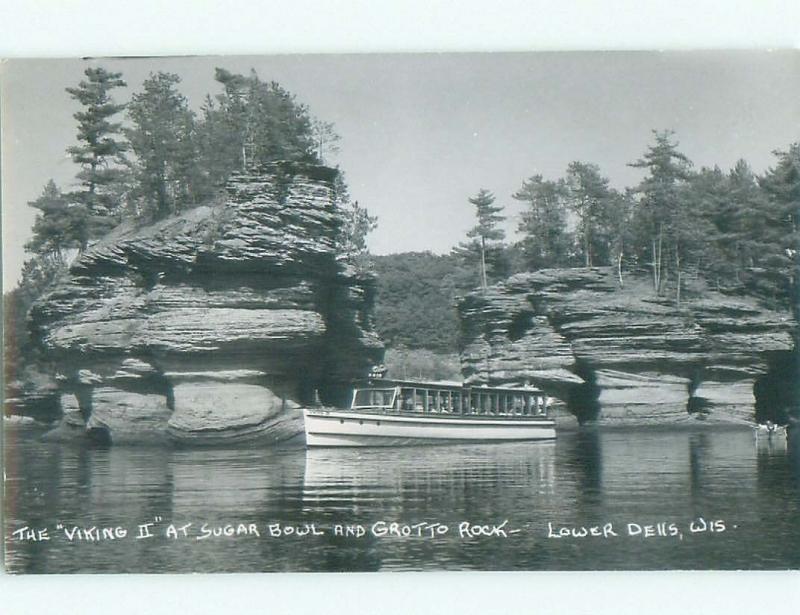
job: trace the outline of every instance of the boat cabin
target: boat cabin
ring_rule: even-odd
[[[522,416],[530,417],[547,415],[547,398],[544,392],[538,389],[526,387],[517,388],[477,387],[449,384],[383,380],[371,382],[367,387],[354,389],[351,405],[352,410],[388,413],[437,414],[471,415]]]

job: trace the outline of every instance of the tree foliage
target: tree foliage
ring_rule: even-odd
[[[639,256],[645,259],[648,248],[650,252],[655,292],[661,292],[670,261],[665,256],[665,252],[671,249],[676,270],[680,271],[682,252],[694,239],[691,225],[686,222],[687,205],[686,192],[683,188],[689,179],[691,171],[691,161],[677,149],[678,145],[673,139],[674,133],[670,131],[653,131],[654,140],[642,157],[628,166],[645,169],[648,173],[634,190],[639,197],[633,220],[639,236],[643,241],[638,242]]]
[[[31,339],[26,320],[29,311],[34,302],[50,289],[55,281],[67,269],[64,260],[49,258],[44,255],[37,255],[27,260],[23,265],[20,281],[14,289],[4,294],[4,342],[6,354],[4,362],[7,368],[17,371],[37,357],[36,349]],[[7,371],[6,378],[10,381],[15,376]]]
[[[357,201],[351,200],[348,188],[343,173],[339,172],[336,177],[334,185],[334,203],[341,217],[338,240],[338,251],[340,256],[354,265],[359,269],[367,269],[369,265],[367,257],[368,253],[367,242],[367,235],[377,228],[378,220],[377,216],[372,216],[367,209],[359,205]]]
[[[207,97],[203,109],[203,118],[199,138],[203,146],[201,152],[211,180],[220,184],[234,171],[273,161],[282,160],[317,163],[316,143],[312,130],[312,122],[307,108],[296,101],[295,97],[276,82],[263,82],[253,70],[248,77],[217,67],[214,79],[223,86],[223,92],[214,98]]]
[[[135,169],[136,195],[144,201],[155,214],[157,219],[199,203],[209,192],[205,177],[198,163],[198,149],[194,114],[189,108],[187,99],[176,90],[181,78],[174,74],[157,72],[144,81],[141,92],[133,94],[127,110],[134,126],[126,131],[132,150],[136,156]]]
[[[716,167],[695,169],[671,131],[653,131],[653,140],[630,166],[642,170],[642,179],[634,186],[616,191],[595,163],[573,160],[559,179],[532,174],[511,197],[524,204],[518,227],[519,241],[507,246],[501,224],[504,218],[493,193],[483,188],[468,200],[475,208],[476,224],[451,256],[415,253],[369,258],[366,239],[378,219],[350,196],[343,174],[336,181],[334,197],[341,221],[338,242],[340,256],[364,269],[369,262],[379,275],[377,315],[379,329],[387,344],[449,352],[455,350],[458,326],[453,305],[456,296],[474,288],[476,265],[482,287],[517,271],[554,267],[616,265],[621,285],[625,267],[649,268],[656,293],[674,292],[679,304],[685,277],[698,274],[726,292],[750,292],[773,304],[798,310],[798,216],[800,212],[800,142],[775,152],[775,165],[760,176],[741,160],[730,171]],[[340,138],[332,124],[316,118],[277,82],[262,81],[254,71],[244,76],[218,67],[214,77],[222,91],[206,97],[197,115],[179,89],[180,77],[169,73],[151,74],[127,104],[130,126],[124,132],[117,118],[126,105],[115,102],[111,94],[126,85],[121,74],[90,67],[78,85],[66,91],[81,106],[77,114],[77,143],[67,150],[79,168],[76,178],[81,189],[64,193],[51,180],[31,206],[38,210],[28,251],[35,256],[29,261],[13,305],[17,315],[56,275],[70,250],[83,248],[119,220],[125,203],[134,203],[128,214],[163,217],[208,200],[232,173],[254,169],[277,160],[319,164],[338,151]]]
[[[318,160],[324,164],[327,163],[329,154],[334,154],[340,151],[339,143],[341,139],[340,135],[335,131],[335,127],[333,123],[323,121],[317,118],[312,120],[312,134],[314,141],[315,152]]]
[[[71,249],[79,249],[88,242],[88,224],[86,207],[79,203],[71,203],[67,195],[63,194],[51,178],[45,186],[41,195],[35,200],[27,204],[38,210],[32,229],[32,238],[25,246],[25,250],[51,260],[63,263],[65,259],[65,253]]]
[[[458,255],[435,255],[429,252],[412,252],[382,256],[371,256],[373,270],[377,278],[377,287],[375,316],[378,332],[388,347],[397,348],[402,346],[411,349],[423,348],[442,353],[456,352],[459,332],[459,324],[455,306],[458,297],[475,288],[475,270]]]
[[[609,219],[614,202],[615,192],[609,188],[609,180],[601,175],[599,167],[594,164],[573,161],[567,168],[565,182],[567,207],[577,216],[576,236],[580,238],[578,242],[585,266],[590,267],[597,262],[608,261],[609,235],[612,231],[609,227]]]
[[[759,240],[763,246],[758,264],[773,273],[768,291],[778,302],[788,302],[793,308],[796,320],[800,314],[800,295],[797,276],[800,269],[800,230],[798,224],[800,213],[800,142],[794,142],[785,150],[778,150],[774,152],[778,162],[760,179],[760,185],[765,192],[767,197],[760,212],[762,216]]]
[[[498,226],[506,217],[501,215],[503,207],[494,205],[495,197],[489,190],[481,188],[477,194],[467,200],[476,207],[476,225],[466,233],[469,241],[461,243],[454,252],[459,255],[468,263],[477,263],[479,274],[480,284],[483,289],[488,288],[489,270],[492,269],[492,277],[501,278],[505,272],[503,253],[504,247],[505,231]]]
[[[86,79],[79,82],[78,86],[65,90],[83,107],[72,116],[78,121],[77,144],[67,149],[73,161],[82,168],[76,176],[83,189],[74,195],[75,199],[86,206],[90,222],[89,232],[92,237],[102,234],[114,225],[118,201],[119,185],[124,177],[126,143],[121,138],[121,123],[112,120],[126,105],[113,102],[111,95],[112,90],[127,86],[120,73],[110,72],[101,67],[91,68],[85,70]]]
[[[573,263],[572,237],[567,228],[566,203],[567,191],[563,180],[555,181],[546,180],[540,175],[535,175],[524,181],[521,187],[512,197],[525,203],[526,209],[522,214],[518,230],[522,237],[520,244],[527,267],[532,270],[548,267],[568,266]]]

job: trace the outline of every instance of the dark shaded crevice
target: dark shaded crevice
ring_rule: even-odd
[[[368,277],[357,280],[344,278],[338,264],[330,261],[330,270],[316,281],[314,306],[324,319],[326,330],[318,353],[308,364],[301,392],[309,403],[319,401],[324,405],[349,407],[353,385],[358,381],[366,378],[371,367],[383,361],[383,349],[370,349],[361,346],[362,332],[359,327],[369,322],[375,296],[374,281]],[[356,300],[351,293],[353,286],[364,294]]]
[[[695,418],[702,419],[710,413],[709,402],[704,398],[695,396],[695,393],[704,379],[704,366],[700,365],[693,368],[689,373],[688,398],[686,409],[687,413],[691,415],[699,415]]]
[[[708,402],[705,398],[691,396],[688,400],[686,409],[688,414],[693,415],[700,415],[696,418],[701,418],[705,415],[709,415],[710,411]]]
[[[174,389],[171,383],[167,383],[165,394],[166,402],[165,402],[168,409],[174,412],[175,410],[175,404]]]
[[[531,321],[532,313],[526,312],[521,312],[514,315],[508,329],[508,339],[513,342],[520,340],[527,332],[531,326]]]
[[[584,361],[576,358],[575,365],[572,371],[584,380],[582,384],[570,388],[566,402],[569,410],[578,420],[580,424],[595,420],[599,417],[600,407],[599,398],[600,390],[596,383],[596,375],[593,369]]]
[[[597,420],[599,416],[601,407],[599,400],[601,391],[598,385],[595,371],[586,360],[575,357],[574,366],[571,371],[582,379],[583,383],[579,385],[571,386],[568,390],[565,401],[568,409],[576,418],[580,425]],[[545,315],[553,331],[563,336],[572,348],[572,339],[561,330],[560,322],[556,314],[551,310],[534,313]]]
[[[800,362],[797,349],[790,351],[779,351],[767,353],[767,359],[768,371],[756,380],[753,390],[756,402],[756,422],[763,423],[770,421],[782,425],[792,422],[800,421]]]

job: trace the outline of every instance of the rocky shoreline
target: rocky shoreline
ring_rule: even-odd
[[[675,424],[700,421],[749,424],[757,420],[757,392],[767,386],[781,387],[781,382],[766,384],[794,353],[794,322],[790,314],[766,310],[752,298],[728,296],[706,289],[700,296],[686,298],[678,309],[673,297],[660,297],[646,290],[646,280],[629,280],[628,288],[621,288],[611,268],[543,270],[516,275],[501,283],[463,298],[458,307],[462,323],[462,367],[467,382],[496,384],[534,383],[564,401],[581,422],[595,421],[601,424]]]

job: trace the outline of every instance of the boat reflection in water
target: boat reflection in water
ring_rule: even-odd
[[[410,510],[415,517],[450,515],[459,517],[471,514],[497,514],[497,507],[490,493],[496,490],[505,494],[516,489],[527,500],[533,496],[555,498],[555,442],[479,444],[418,448],[411,454],[405,448],[313,448],[306,451],[303,497],[305,507],[321,511],[353,514],[363,517],[372,514],[404,514]],[[527,501],[525,508],[530,509],[531,502]]]
[[[354,389],[350,409],[304,408],[304,422],[307,447],[393,446],[411,444],[494,441],[546,440],[556,438],[555,422],[548,417],[547,396],[540,390],[529,387],[507,388],[472,387],[454,384],[388,380],[372,380],[368,386]]]

